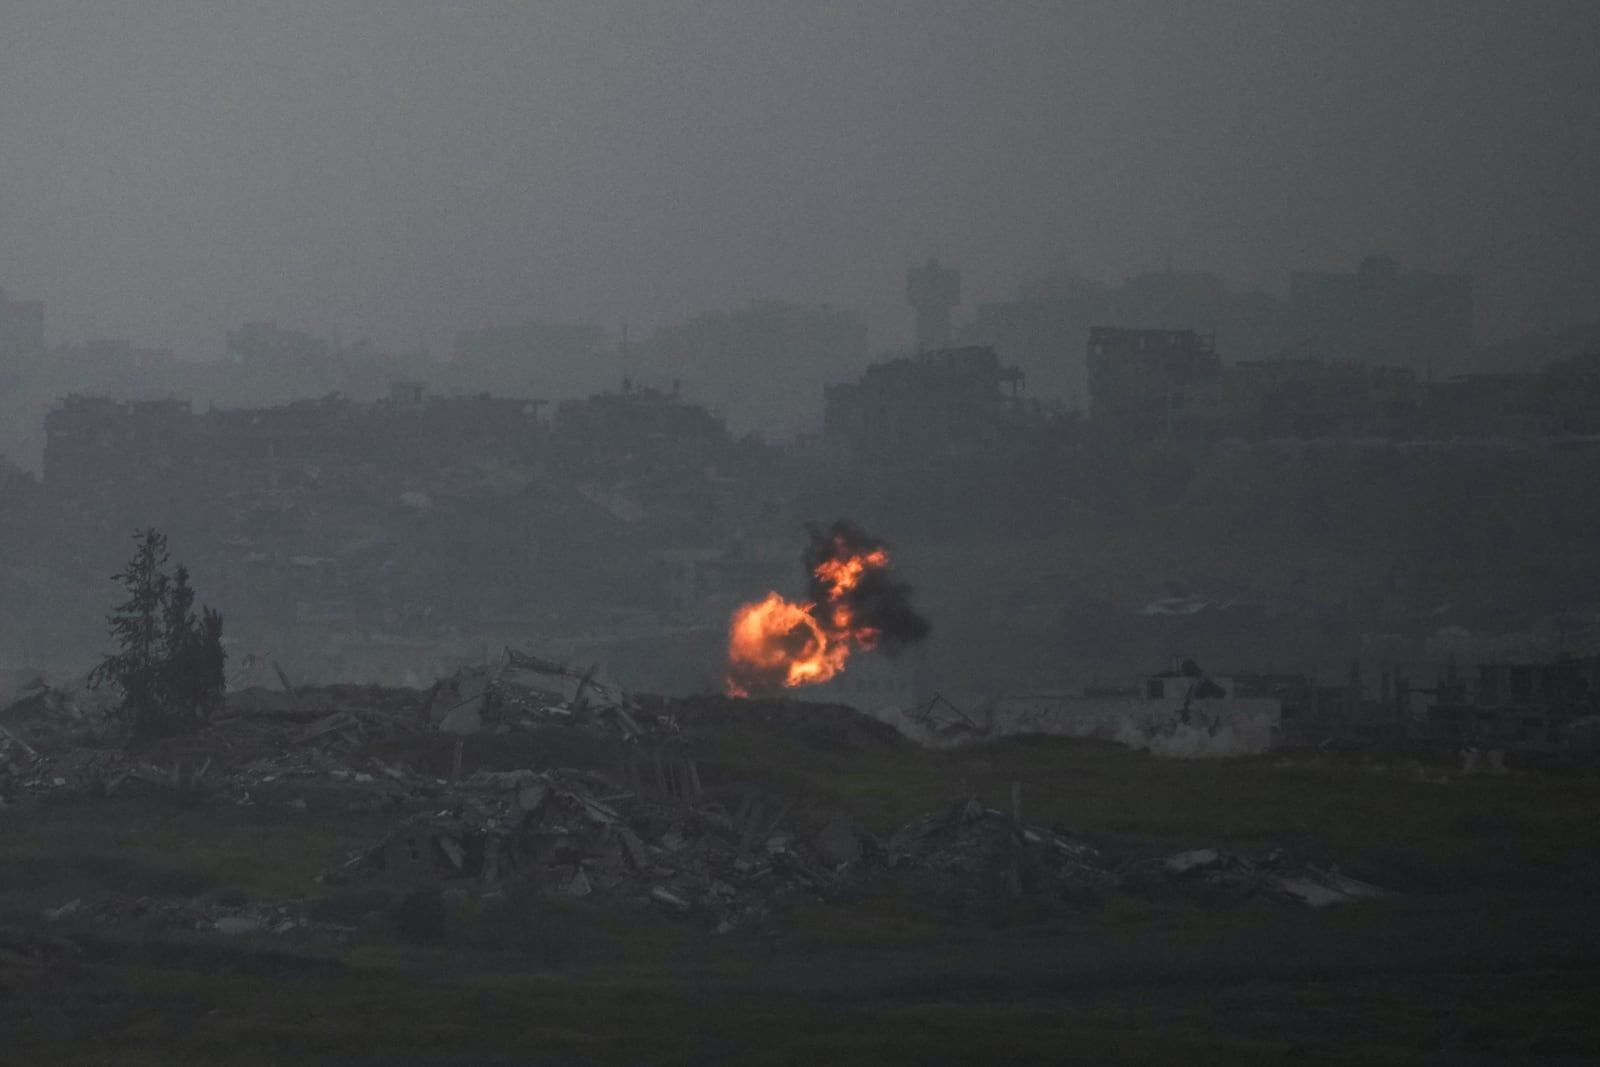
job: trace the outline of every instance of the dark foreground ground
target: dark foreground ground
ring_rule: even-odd
[[[1031,817],[1069,828],[1124,866],[1183,847],[1287,848],[1393,890],[1391,896],[1315,910],[1270,896],[1122,890],[1040,906],[1005,897],[963,906],[883,881],[829,899],[797,897],[761,924],[717,935],[663,912],[528,890],[484,903],[452,899],[440,927],[409,941],[395,921],[364,924],[337,942],[123,923],[77,924],[46,911],[108,893],[150,900],[314,898],[333,912],[361,891],[317,881],[348,845],[381,834],[386,819],[357,805],[294,808],[145,792],[68,796],[0,811],[0,1062],[104,1064],[924,1063],[1592,1063],[1600,1050],[1600,779],[1576,774],[1453,775],[1399,760],[1294,756],[1222,762],[1162,762],[1118,747],[1024,739],[953,753],[928,753],[772,705],[744,719],[721,714],[688,725],[707,783],[755,779],[798,798],[802,812],[851,812],[865,828],[886,827],[968,795],[1005,802],[1017,781]],[[533,762],[503,738],[479,737],[466,747],[468,764]],[[422,763],[449,757],[432,736],[385,758]]]

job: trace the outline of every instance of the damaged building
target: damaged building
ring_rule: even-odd
[[[1021,370],[1002,362],[994,349],[982,346],[935,350],[871,365],[857,382],[827,386],[824,392],[824,435],[832,447],[846,456],[879,460],[922,460],[977,452],[1003,439],[1017,427],[1025,410],[1021,394],[1025,379]]]
[[[1545,755],[1572,749],[1574,740],[1592,745],[1592,731],[1583,724],[1600,714],[1600,656],[1564,657],[1542,662],[1489,662],[1477,664],[1471,676],[1458,672],[1453,665],[1447,666],[1430,686],[1402,679],[1396,693],[1409,731],[1421,739],[1445,746],[1467,745]]]
[[[73,574],[112,574],[125,526],[151,520],[187,530],[198,550],[187,554],[197,578],[232,610],[229,621],[247,651],[271,651],[299,678],[412,677],[416,659],[449,661],[484,644],[561,632],[576,639],[659,636],[665,624],[721,622],[726,610],[704,615],[719,589],[710,579],[730,549],[730,531],[748,527],[749,482],[766,468],[770,449],[731,439],[722,421],[704,408],[655,389],[632,389],[567,403],[547,420],[540,400],[480,395],[438,396],[423,381],[394,381],[386,398],[369,403],[331,395],[272,407],[200,409],[181,399],[130,401],[71,395],[47,414],[44,491],[57,505],[44,520],[56,532],[39,543],[54,565]],[[103,611],[86,603],[74,616],[98,621]]]
[[[1595,357],[1570,359],[1540,371],[1424,378],[1409,365],[1314,358],[1285,353],[1270,358],[1225,363],[1210,339],[1192,330],[1136,330],[1092,327],[1087,347],[1091,420],[1095,425],[1131,439],[1254,440],[1327,438],[1400,440],[1461,438],[1530,439],[1582,436],[1600,431],[1600,376],[1594,372]]]
[[[178,477],[228,486],[274,488],[315,471],[360,466],[444,466],[489,457],[525,465],[541,458],[548,435],[537,400],[483,396],[436,397],[417,383],[396,383],[389,399],[364,404],[336,395],[262,408],[214,408],[197,412],[188,400],[170,399],[127,401],[71,394],[54,405],[45,415],[44,479],[52,486],[69,489]]]
[[[1209,429],[1218,421],[1222,410],[1223,365],[1211,339],[1187,329],[1126,329],[1098,326],[1091,329],[1086,352],[1091,419],[1143,437],[1186,433],[1194,428]]]

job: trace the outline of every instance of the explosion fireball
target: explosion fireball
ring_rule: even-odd
[[[803,557],[810,580],[810,599],[805,602],[790,601],[775,592],[740,607],[731,619],[728,646],[729,663],[727,686],[730,695],[739,696],[825,682],[843,670],[852,652],[886,645],[891,650],[927,636],[928,624],[910,605],[910,588],[892,577],[888,552],[882,542],[842,519],[829,528],[807,527],[812,540]]]

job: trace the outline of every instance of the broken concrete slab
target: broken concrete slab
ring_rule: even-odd
[[[1374,885],[1334,872],[1319,871],[1313,868],[1296,876],[1279,878],[1278,887],[1288,895],[1313,907],[1320,907],[1359,900],[1380,898],[1389,895],[1386,891]]]
[[[663,887],[658,886],[652,888],[649,895],[651,899],[669,906],[681,911],[687,911],[691,906],[689,902],[680,896]]]
[[[460,842],[453,837],[445,834],[441,834],[435,837],[435,841],[457,871],[463,870],[466,853]]]
[[[1178,875],[1187,874],[1191,872],[1215,868],[1223,862],[1223,856],[1218,850],[1206,848],[1182,851],[1168,856],[1163,860],[1163,866],[1168,873]]]
[[[483,711],[484,699],[482,695],[478,695],[453,706],[447,710],[437,726],[440,733],[463,735],[477,734],[483,731],[484,725]]]
[[[621,827],[618,832],[619,838],[625,850],[628,860],[636,871],[647,871],[651,866],[648,854],[640,838],[630,829],[626,827]]]
[[[359,730],[360,724],[356,717],[348,711],[336,711],[320,718],[305,727],[295,738],[297,744],[302,744],[322,738],[330,734],[352,729]]]

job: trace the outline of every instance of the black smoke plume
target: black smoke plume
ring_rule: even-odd
[[[880,633],[880,646],[892,655],[928,636],[931,624],[914,609],[911,603],[912,587],[895,576],[892,569],[869,570],[855,587],[843,595],[843,601],[850,608],[854,624],[873,628]],[[884,542],[849,520],[840,519],[825,528],[818,524],[806,524],[810,541],[802,557],[810,579],[810,597],[813,603],[826,603],[830,592],[828,585],[817,576],[817,568],[826,561],[839,560],[885,548]]]

